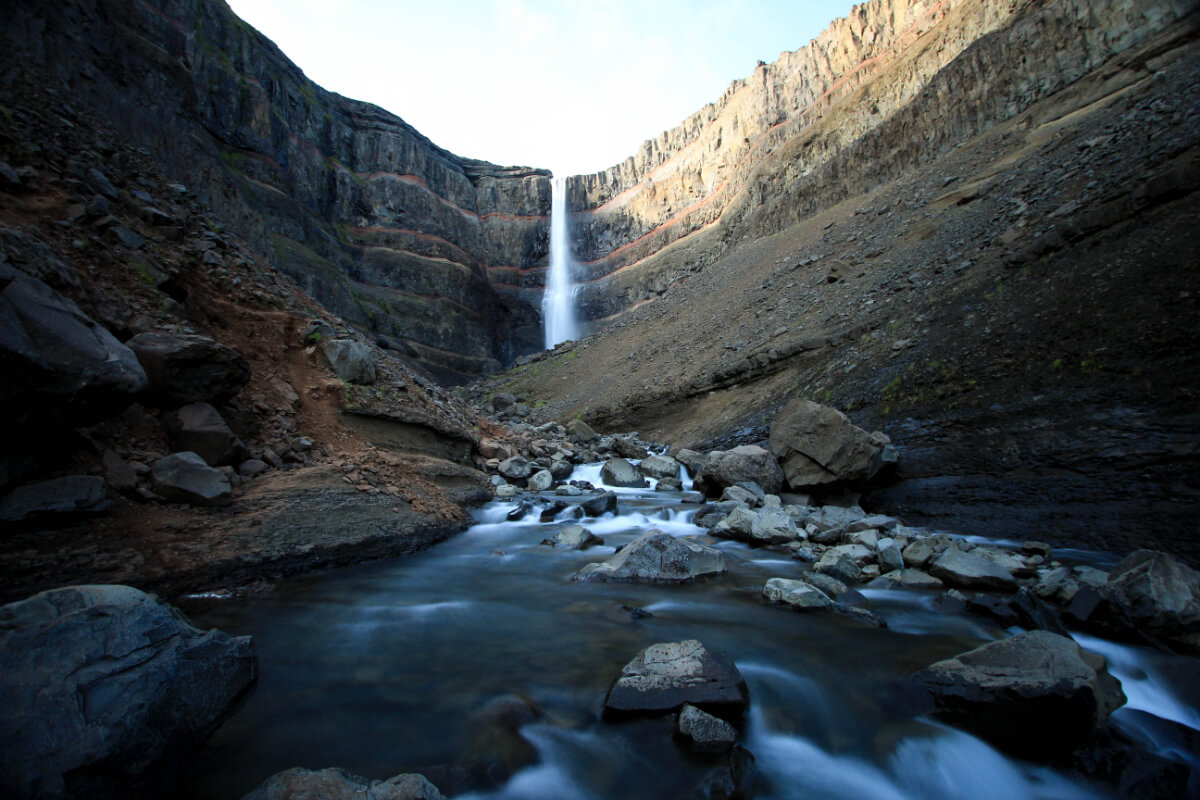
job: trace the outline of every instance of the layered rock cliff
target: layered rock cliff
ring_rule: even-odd
[[[508,168],[459,157],[438,147],[393,114],[318,88],[266,38],[242,22],[219,0],[73,0],[64,4],[23,0],[7,4],[1,30],[11,65],[40,74],[143,146],[223,221],[274,258],[274,263],[327,307],[449,380],[491,370],[540,345],[537,297],[548,249],[549,172],[530,168]]]
[[[710,263],[733,241],[770,233],[882,184],[1078,80],[1083,75],[1197,8],[1192,0],[870,0],[837,21],[806,46],[732,84],[723,96],[673,129],[645,142],[637,154],[604,172],[569,179],[570,203],[585,315],[593,320],[608,318],[662,293],[666,287]]]

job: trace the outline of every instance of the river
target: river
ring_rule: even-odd
[[[684,755],[663,722],[609,723],[599,719],[605,691],[624,665],[650,643],[693,639],[733,655],[750,688],[751,710],[743,737],[766,783],[761,798],[1077,798],[1109,796],[1098,786],[1004,757],[982,741],[907,711],[900,683],[916,669],[1008,634],[981,617],[937,610],[938,592],[864,587],[861,603],[887,622],[884,629],[830,613],[801,614],[763,602],[759,590],[769,577],[798,577],[803,565],[778,551],[715,539],[730,565],[725,575],[682,586],[574,583],[571,574],[653,527],[681,536],[707,533],[687,521],[695,510],[679,493],[619,489],[619,514],[583,521],[606,545],[575,553],[541,544],[569,522],[505,521],[516,501],[497,501],[479,510],[472,528],[420,555],[287,579],[267,594],[205,604],[191,614],[195,624],[255,636],[262,667],[258,687],[245,706],[212,737],[187,779],[194,797],[239,798],[274,773],[295,766],[317,769],[335,765],[378,780],[407,771],[426,771],[436,784],[449,765],[471,764],[486,749],[471,718],[492,699],[510,695],[526,696],[546,713],[542,720],[522,730],[540,758],[497,788],[459,796],[474,798],[619,798],[633,800],[685,797],[709,767]],[[1162,737],[1159,750],[1193,760],[1176,733],[1161,735],[1153,720],[1168,719],[1200,732],[1200,714],[1183,702],[1177,658],[1081,635],[1081,644],[1105,655],[1131,701],[1115,715],[1121,725]],[[600,485],[599,464],[576,469],[576,476]],[[1114,563],[1109,553],[1076,554],[1097,565]]]

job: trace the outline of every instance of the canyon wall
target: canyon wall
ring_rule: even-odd
[[[266,38],[236,17],[221,0],[20,0],[6,4],[1,32],[12,62],[58,86],[64,103],[86,105],[155,156],[182,186],[214,211],[214,223],[232,226],[325,306],[450,381],[493,370],[541,346],[538,303],[548,249],[549,171],[503,166],[462,158],[439,148],[399,118],[378,108],[320,89]]]
[[[870,0],[836,21],[806,47],[759,66],[749,78],[734,82],[720,99],[644,145],[635,156],[603,172],[568,179],[584,315],[591,320],[606,320],[665,291],[668,286],[710,264],[731,242],[771,233],[896,177],[1048,96],[1197,8],[1195,0]]]

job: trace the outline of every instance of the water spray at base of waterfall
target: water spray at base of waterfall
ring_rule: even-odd
[[[552,203],[550,249],[550,266],[542,304],[546,349],[550,349],[564,341],[579,338],[575,307],[577,288],[573,283],[567,220],[565,178],[553,177],[552,182]]]

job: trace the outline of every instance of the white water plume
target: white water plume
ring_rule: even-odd
[[[550,255],[550,267],[542,303],[546,349],[550,349],[564,341],[578,338],[578,326],[575,310],[575,299],[577,288],[573,285],[569,238],[567,219],[565,178],[553,177],[552,182],[552,201]]]

